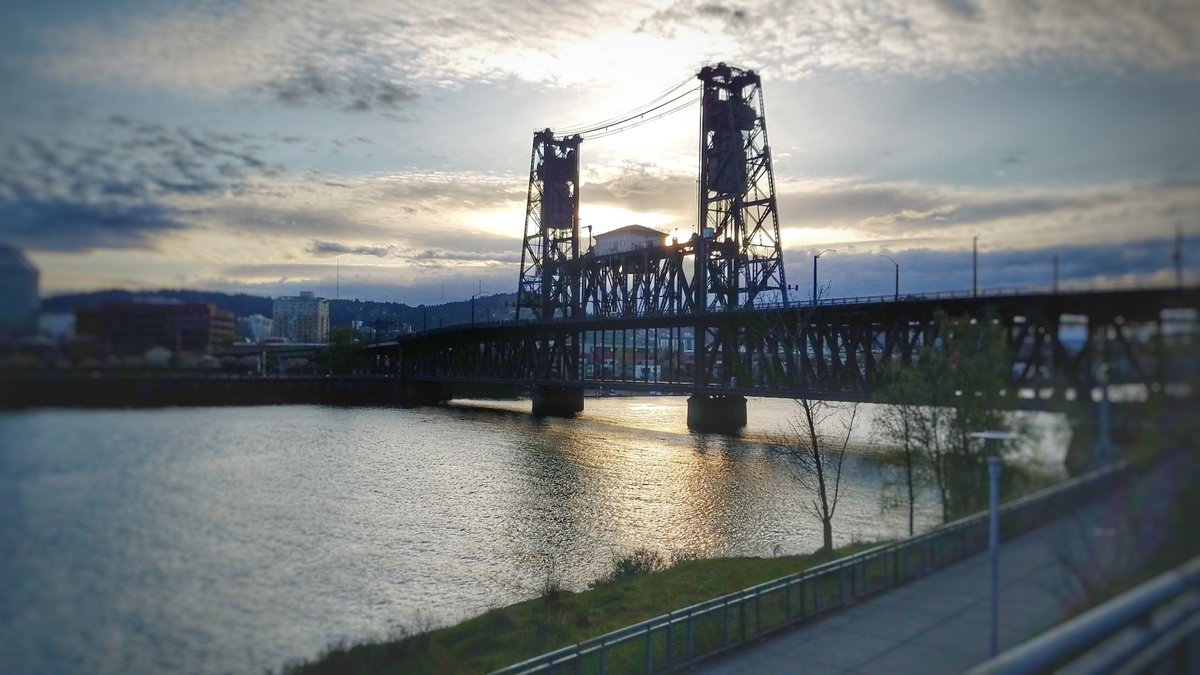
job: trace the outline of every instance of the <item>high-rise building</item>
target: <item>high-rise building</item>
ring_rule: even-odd
[[[312,292],[302,291],[299,296],[283,296],[273,299],[273,333],[275,337],[283,337],[293,342],[304,343],[323,343],[328,341],[329,331],[329,304],[326,299],[315,297]]]
[[[0,340],[32,334],[36,330],[40,303],[38,292],[39,273],[19,249],[0,244]]]

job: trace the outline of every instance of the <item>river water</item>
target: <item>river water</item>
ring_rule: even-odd
[[[717,556],[810,552],[820,546],[820,524],[803,510],[806,497],[768,440],[787,428],[792,402],[751,399],[749,427],[741,439],[687,432],[685,399],[672,397],[588,398],[586,412],[577,419],[534,419],[524,402],[464,402],[450,407],[413,409],[292,406],[139,410],[42,410],[0,414],[0,656],[0,673],[257,673],[315,655],[334,640],[382,637],[397,629],[448,623],[535,595],[549,575],[575,590],[604,573],[613,555],[639,546]],[[902,536],[907,532],[904,510],[883,508],[890,472],[872,459],[869,450],[848,455],[834,530],[837,543]],[[1047,432],[1029,454],[1049,466],[1060,465],[1066,438],[1062,421],[1045,415],[1037,423]],[[919,500],[918,527],[936,525],[933,494],[926,489]],[[870,407],[866,407],[855,445],[870,446]]]

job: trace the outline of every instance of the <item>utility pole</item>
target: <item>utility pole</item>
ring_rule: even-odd
[[[972,293],[973,297],[977,297],[978,293],[977,274],[977,244],[978,236],[973,236],[973,257],[972,261],[973,275]]]
[[[1176,274],[1177,286],[1182,289],[1184,283],[1183,276],[1183,242],[1182,223],[1177,221],[1176,226],[1175,248],[1173,256]]]

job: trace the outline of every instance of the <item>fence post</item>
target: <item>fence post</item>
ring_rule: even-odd
[[[668,619],[666,631],[666,666],[668,672],[672,669],[673,659],[673,620]]]
[[[646,630],[645,651],[646,649],[646,673],[649,675],[654,672],[653,665],[652,634],[652,628],[648,626]]]
[[[688,661],[690,662],[695,658],[694,649],[694,613],[689,610],[687,628],[687,651]]]
[[[727,648],[729,645],[729,610],[728,601],[726,600],[722,606],[723,630],[723,646]]]

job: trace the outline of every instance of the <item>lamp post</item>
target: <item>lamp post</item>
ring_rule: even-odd
[[[884,257],[893,263],[895,267],[895,283],[894,300],[898,302],[899,282],[899,264],[893,259],[889,256],[884,254],[877,254],[881,257]]]
[[[1005,441],[1013,440],[1017,437],[1010,433],[999,431],[984,431],[968,434],[971,439],[983,439],[987,446],[987,458],[989,477],[989,545],[991,601],[990,654],[993,658],[998,652],[998,560],[999,538],[999,493],[1001,470],[1003,461],[1000,455],[1000,444]]]
[[[834,249],[825,249],[814,255],[813,272],[813,305],[815,306],[818,302],[817,271],[817,261],[820,256],[828,252],[838,252]]]

